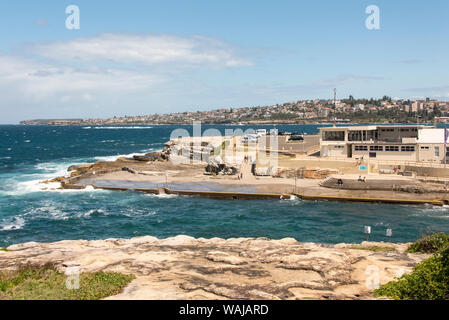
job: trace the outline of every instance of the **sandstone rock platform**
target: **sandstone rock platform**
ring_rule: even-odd
[[[10,246],[6,252],[0,251],[0,269],[14,269],[21,265],[53,263],[62,273],[67,266],[79,265],[81,272],[107,271],[133,274],[137,277],[125,288],[124,292],[107,299],[149,299],[153,300],[176,299],[373,299],[372,284],[378,279],[381,285],[406,272],[410,272],[426,255],[405,253],[408,244],[374,243],[365,242],[357,246],[349,244],[329,245],[298,242],[294,239],[271,240],[263,238],[207,239],[184,236],[162,239],[147,236],[131,239],[112,239],[92,241],[63,241],[51,243],[40,243],[32,242]],[[373,246],[387,248],[388,250],[373,250]]]

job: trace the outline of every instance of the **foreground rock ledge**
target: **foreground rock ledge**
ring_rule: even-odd
[[[208,239],[179,236],[162,240],[148,236],[126,240],[122,239],[111,239],[95,241],[64,241],[52,243],[37,243],[33,242],[10,246],[6,252],[0,251],[0,269],[13,269],[20,265],[54,263],[62,273],[67,266],[79,265],[82,272],[108,271],[135,275],[136,279],[120,294],[108,299],[150,299],[154,300],[171,299],[286,299],[373,299],[372,292],[366,285],[376,278],[375,271],[379,271],[379,279],[381,284],[387,283],[404,272],[411,272],[414,266],[427,256],[420,254],[410,254],[405,252],[408,244],[374,243],[365,242],[355,248],[351,244],[328,245],[309,243],[300,243],[293,239],[271,240],[263,238]],[[379,252],[368,249],[373,246],[390,247],[392,251]]]

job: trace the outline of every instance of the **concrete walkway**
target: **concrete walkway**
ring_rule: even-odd
[[[257,180],[255,176],[253,175],[251,171],[252,167],[251,163],[249,163],[243,162],[241,166],[241,172],[243,175],[243,179],[239,180],[246,183],[253,182]]]

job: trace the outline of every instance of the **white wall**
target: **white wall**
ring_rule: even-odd
[[[437,129],[433,128],[431,129],[423,129],[419,130],[418,137],[418,142],[421,143],[444,143],[444,129]]]

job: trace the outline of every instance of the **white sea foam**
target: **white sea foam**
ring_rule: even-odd
[[[67,177],[70,173],[66,169],[73,163],[63,162],[50,162],[38,164],[34,168],[39,172],[31,174],[26,174],[7,179],[6,179],[5,183],[11,187],[1,192],[7,195],[14,196],[38,192],[46,192],[50,191],[55,192],[62,192],[66,193],[71,192],[82,192],[103,191],[101,190],[97,190],[92,187],[87,187],[84,189],[60,189],[62,185],[58,182],[44,184],[43,181],[50,180],[54,178],[63,176]]]
[[[172,194],[146,194],[146,196],[154,198],[162,198],[160,199],[174,198],[178,197],[178,195]]]
[[[65,204],[57,202],[51,200],[47,200],[40,204],[40,206],[32,209],[24,215],[31,217],[32,219],[37,217],[42,218],[56,220],[68,220],[68,215],[69,215],[66,211]]]
[[[123,155],[104,156],[100,156],[94,157],[95,161],[103,161],[112,162],[116,160],[121,157],[124,157],[129,158],[134,156],[132,155],[138,155],[136,152],[135,154]]]
[[[417,207],[418,210],[414,213],[413,212],[412,216],[425,217],[440,218],[445,219],[449,219],[449,207],[448,205],[440,206],[426,205],[420,208]]]
[[[101,209],[94,209],[89,211],[85,213],[83,213],[77,214],[77,217],[80,218],[87,218],[91,216],[92,214],[99,213],[103,215],[104,214],[106,214],[104,213],[106,212]]]
[[[38,192],[58,192],[62,193],[85,192],[109,192],[101,189],[95,189],[91,186],[88,186],[84,189],[60,189],[61,185],[58,182],[46,184],[41,182],[49,180],[59,177],[68,177],[70,173],[67,170],[70,165],[80,165],[95,161],[114,161],[121,157],[131,158],[135,155],[139,155],[156,150],[151,148],[147,150],[141,150],[143,153],[135,153],[122,155],[106,156],[100,156],[88,159],[81,159],[86,161],[85,162],[67,159],[63,161],[55,162],[48,162],[40,163],[34,166],[34,173],[18,175],[12,177],[4,178],[1,184],[9,186],[3,189],[0,193],[12,196],[21,195]]]
[[[157,211],[153,210],[149,211],[145,209],[136,209],[136,208],[132,210],[126,210],[125,212],[121,212],[121,215],[132,218],[132,217],[139,216],[153,216],[157,214]]]
[[[111,126],[107,127],[94,127],[94,129],[112,130],[119,129],[150,129],[153,127],[149,127],[133,126],[125,126],[121,127],[121,126],[116,127],[116,126],[113,127]]]
[[[119,158],[131,158],[136,155],[143,155],[147,153],[154,152],[156,152],[156,149],[152,148],[151,148],[147,150],[140,150],[140,152],[127,154],[118,155],[106,156],[98,156],[93,158],[97,161],[114,161],[118,159]]]
[[[22,229],[25,224],[25,220],[21,217],[20,216],[16,216],[16,217],[4,219],[2,223],[0,225],[0,231],[6,231],[17,230]]]

